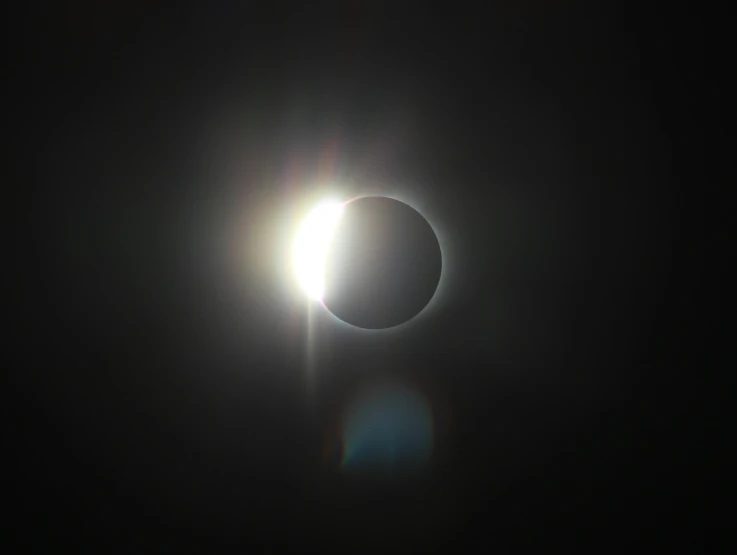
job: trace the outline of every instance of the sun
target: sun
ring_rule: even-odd
[[[344,210],[344,203],[328,200],[320,203],[311,211],[299,227],[295,236],[292,252],[292,261],[294,276],[299,286],[311,300],[322,301],[325,285],[325,264],[329,246],[336,227]]]

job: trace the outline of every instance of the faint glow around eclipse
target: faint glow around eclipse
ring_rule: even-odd
[[[325,279],[325,264],[328,250],[334,230],[343,212],[344,207],[343,203],[332,201],[327,201],[320,204],[310,212],[297,231],[293,245],[292,258],[293,268],[295,277],[301,289],[313,300],[321,301],[324,295]]]

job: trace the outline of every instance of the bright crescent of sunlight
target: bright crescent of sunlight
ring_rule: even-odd
[[[310,212],[297,230],[293,246],[292,259],[294,275],[301,289],[313,300],[321,301],[324,295],[325,281],[325,264],[329,246],[335,229],[345,206],[340,202],[326,201],[321,203]]]

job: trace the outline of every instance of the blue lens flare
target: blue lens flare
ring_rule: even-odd
[[[380,388],[364,396],[354,403],[343,423],[341,441],[342,447],[341,468],[348,470],[363,469],[402,470],[424,465],[431,457],[434,444],[433,421],[431,408],[422,394],[408,387],[394,385]]]

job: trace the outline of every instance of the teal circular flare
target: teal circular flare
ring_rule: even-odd
[[[340,467],[349,470],[381,470],[386,471],[403,470],[422,466],[428,462],[433,450],[433,422],[431,408],[425,398],[418,392],[408,387],[393,385],[376,390],[358,400],[343,423],[342,436],[343,454]]]

